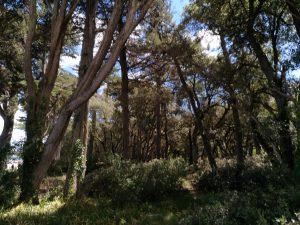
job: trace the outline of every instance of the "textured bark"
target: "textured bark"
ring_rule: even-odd
[[[83,79],[86,71],[93,59],[93,52],[95,40],[96,30],[96,24],[95,24],[97,5],[97,1],[91,0],[87,0],[85,7],[85,13],[86,17],[83,37],[83,41],[81,54],[81,58],[79,66],[79,83]],[[83,159],[83,167],[86,168],[87,152],[88,130],[88,101],[80,106],[74,113],[73,128],[73,140],[72,145],[74,150],[76,141],[80,140],[80,141],[83,146],[83,153],[82,151]],[[77,159],[69,159],[69,163],[64,192],[65,198],[72,192],[76,193],[77,188],[80,184],[80,179],[78,179],[78,176],[84,178],[86,170],[81,171],[82,174],[78,174],[74,169],[74,165],[72,165]]]
[[[135,2],[127,13],[125,25],[113,44],[112,43],[114,32],[119,21],[121,13],[122,4],[122,0],[117,0],[116,2],[101,44],[92,62],[86,72],[83,80],[79,84],[74,93],[68,100],[66,104],[62,108],[56,122],[47,139],[43,153],[34,174],[34,187],[37,188],[45,176],[47,171],[51,164],[58,149],[60,143],[68,125],[71,115],[77,108],[83,104],[94,94],[111,72],[120,54],[121,50],[124,46],[129,36],[137,25],[141,22],[154,0],[146,0],[142,2]],[[137,17],[136,15],[137,11],[140,11]]]

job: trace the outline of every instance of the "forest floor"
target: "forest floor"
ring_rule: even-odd
[[[192,184],[195,175],[190,174],[183,181],[183,190],[177,193],[173,193],[159,200],[143,202],[129,202],[115,203],[107,198],[101,198],[97,199],[87,198],[79,200],[72,200],[65,201],[61,198],[53,197],[47,193],[47,186],[60,186],[63,181],[64,177],[53,178],[49,178],[44,185],[41,190],[43,197],[40,205],[36,206],[26,204],[22,204],[12,209],[0,211],[0,225],[92,225],[129,224],[136,225],[143,224],[148,225],[199,224],[223,224],[220,219],[224,218],[222,212],[226,210],[222,208],[221,202],[226,201],[223,194],[209,193],[198,193]],[[300,224],[296,222],[292,223],[287,223],[284,217],[275,219],[273,224]],[[197,213],[205,216],[198,220],[193,217]],[[257,221],[253,223],[246,224],[270,224]],[[55,190],[53,196],[58,195]],[[210,209],[202,211],[203,208]]]

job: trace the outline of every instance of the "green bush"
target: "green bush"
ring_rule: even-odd
[[[5,208],[10,206],[15,203],[18,197],[19,188],[18,183],[18,172],[16,171],[2,171],[0,174],[0,208]]]
[[[270,188],[268,189],[256,189],[251,192],[242,192],[232,191],[216,194],[215,193],[213,201],[207,202],[203,205],[198,205],[191,211],[187,211],[182,217],[179,224],[186,225],[190,224],[201,225],[261,225],[278,224],[277,222],[278,218],[286,218],[289,220],[293,219],[296,220],[291,202],[293,199],[293,189],[288,189],[278,190]]]
[[[266,188],[269,186],[280,188],[284,188],[285,186],[293,183],[293,179],[287,170],[269,167],[247,167],[243,170],[241,174],[238,174],[234,166],[228,165],[218,169],[218,174],[213,176],[210,172],[205,172],[198,175],[198,179],[195,184],[196,188],[200,191],[211,192],[218,192],[226,190],[235,190],[242,191],[251,190],[254,188]]]
[[[180,187],[180,178],[185,175],[187,168],[185,161],[181,158],[165,160],[158,160],[158,159],[145,163],[134,164],[127,161],[122,161],[119,157],[115,157],[109,161],[109,166],[108,166],[87,176],[83,186],[83,192],[96,196],[106,196],[110,197],[114,200],[119,201],[144,200],[148,200],[161,197],[169,193],[177,191]]]

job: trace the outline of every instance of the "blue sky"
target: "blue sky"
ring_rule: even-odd
[[[189,0],[171,0],[171,9],[173,14],[173,18],[176,23],[179,23],[180,21],[181,15],[183,11],[185,6],[189,3]]]

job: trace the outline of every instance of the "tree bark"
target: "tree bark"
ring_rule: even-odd
[[[96,30],[96,24],[95,24],[97,5],[97,1],[91,0],[87,0],[85,7],[85,13],[86,17],[83,37],[83,41],[81,54],[81,58],[79,66],[79,83],[83,80],[87,69],[90,65],[93,59],[93,52],[95,40]],[[88,101],[80,106],[75,112],[73,123],[73,143],[72,141],[73,150],[75,150],[75,143],[79,140],[83,146],[83,150],[82,154],[83,158],[83,167],[86,168],[87,152],[88,130]],[[74,165],[72,165],[77,159],[69,159],[69,164],[64,191],[65,198],[72,192],[76,193],[77,189],[81,181],[77,178],[80,177],[83,179],[86,171],[85,169],[78,174],[74,169]]]
[[[121,100],[122,114],[122,149],[123,154],[126,159],[131,159],[132,157],[132,152],[130,148],[130,132],[129,127],[130,123],[129,100],[128,92],[129,94],[129,88],[128,69],[126,51],[126,47],[124,46],[125,47],[121,50],[120,57],[120,61],[122,76]],[[121,24],[120,27],[123,27],[123,24]]]

